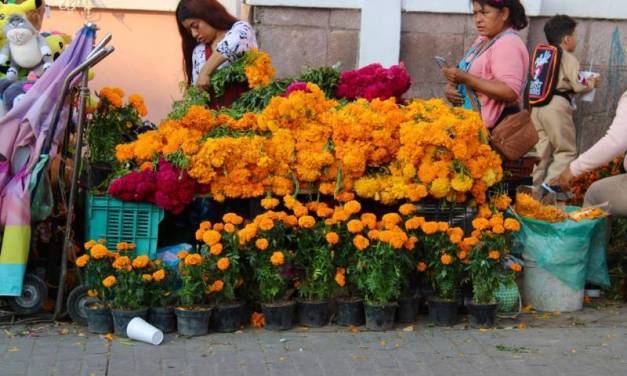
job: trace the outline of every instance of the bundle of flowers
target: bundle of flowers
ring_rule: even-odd
[[[624,162],[624,156],[618,156],[605,166],[598,168],[575,179],[572,185],[572,190],[573,196],[569,202],[574,205],[579,206],[583,204],[585,194],[590,186],[595,182],[601,179],[622,174],[621,168]]]
[[[407,71],[403,65],[395,65],[389,68],[385,68],[379,64],[372,64],[356,70],[344,72],[341,75],[339,84],[336,93],[337,97],[352,100],[359,98],[364,98],[368,100],[372,100],[377,98],[383,100],[394,97],[401,103],[402,95],[408,91],[411,85],[411,78]]]
[[[272,65],[271,59],[267,53],[254,49],[252,49],[242,54],[234,63],[215,72],[211,77],[211,86],[213,93],[216,97],[220,97],[224,94],[226,86],[234,84],[245,84],[252,89],[263,87],[270,84],[276,72]]]

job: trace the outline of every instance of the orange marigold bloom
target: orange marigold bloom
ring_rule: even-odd
[[[380,231],[375,229],[373,230],[368,231],[367,235],[370,240],[379,240],[381,235]]]
[[[375,214],[371,213],[363,213],[360,218],[360,219],[364,226],[371,230],[376,228],[377,226],[377,218]]]
[[[516,232],[520,231],[520,224],[517,220],[510,218],[509,218],[505,220],[504,225],[505,229],[509,231],[513,231]]]
[[[521,265],[517,263],[513,263],[511,266],[511,270],[518,273],[522,271],[522,267]]]
[[[333,232],[328,232],[325,237],[327,242],[332,245],[334,245],[338,243],[339,241],[339,236],[337,233]]]
[[[296,205],[293,209],[294,215],[297,217],[302,217],[307,215],[308,214],[308,210],[305,206],[301,205]]]
[[[85,267],[89,261],[90,257],[89,255],[85,254],[76,259],[76,265],[80,268]]]
[[[405,228],[410,231],[412,230],[416,230],[420,228],[424,222],[424,218],[422,217],[412,217],[405,222]]]
[[[350,221],[349,221],[347,225],[347,228],[349,232],[354,234],[359,233],[363,230],[364,226],[362,222],[359,220],[355,219]]]
[[[505,231],[505,229],[503,225],[497,225],[493,227],[492,230],[495,234],[503,234]]]
[[[189,253],[186,251],[180,251],[177,253],[177,257],[182,260],[183,259],[185,259],[188,255]]]
[[[402,222],[402,219],[399,214],[395,213],[387,213],[382,217],[382,221],[384,224],[397,225]]]
[[[211,229],[211,222],[208,221],[204,221],[200,223],[199,228],[201,230],[206,231]]]
[[[104,279],[103,279],[102,283],[105,288],[110,288],[116,284],[117,282],[117,281],[116,277],[111,275],[112,276],[109,276]]]
[[[268,240],[264,238],[260,238],[255,241],[255,246],[260,250],[265,250],[268,248],[269,244]]]
[[[466,259],[467,255],[467,252],[462,250],[463,251],[458,252],[457,255],[460,260],[462,260]]]
[[[251,318],[250,322],[252,327],[257,329],[259,328],[263,328],[265,325],[265,319],[263,314],[258,312],[253,312],[251,316]]]
[[[467,247],[471,248],[478,244],[479,243],[479,239],[473,236],[466,238],[463,241],[463,242]]]
[[[214,230],[210,230],[205,232],[203,236],[203,240],[207,245],[212,246],[218,243],[221,239],[221,235],[218,231]]]
[[[325,206],[319,205],[316,210],[316,215],[321,218],[327,218],[333,215],[334,212],[335,211],[327,206]]]
[[[98,295],[98,294],[97,290],[93,289],[91,289],[87,291],[87,295],[90,297],[97,297]]]
[[[161,281],[165,278],[166,274],[164,269],[161,269],[156,271],[152,274],[153,281],[154,280],[158,282]]]
[[[359,213],[361,210],[361,205],[358,201],[354,200],[353,200],[346,202],[344,205],[344,210],[350,214],[351,215]]]
[[[449,226],[447,222],[438,222],[438,231],[441,232],[447,232],[449,228]]]
[[[303,216],[302,216],[298,219],[298,223],[301,228],[309,229],[314,227],[316,223],[316,221],[314,217],[307,215]]]
[[[275,266],[279,266],[284,264],[285,258],[284,254],[282,252],[278,251],[277,251],[273,253],[271,257],[271,263]]]
[[[151,282],[153,279],[152,274],[143,274],[142,277],[143,280],[147,282]]]
[[[453,262],[453,258],[449,255],[445,253],[441,257],[441,263],[444,265],[449,265]]]
[[[128,246],[126,242],[121,242],[116,244],[116,249],[119,251],[123,251],[128,249]]]
[[[201,229],[197,229],[195,233],[195,239],[198,241],[202,241],[205,230]]]
[[[125,269],[130,270],[131,265],[131,261],[129,257],[127,256],[120,256],[114,261],[112,265],[114,269],[120,270]]]
[[[261,230],[265,231],[269,231],[273,229],[274,227],[274,221],[270,218],[263,218],[259,223],[258,225]]]
[[[498,260],[500,257],[500,252],[496,250],[493,250],[489,252],[488,257],[493,260]]]
[[[225,257],[221,258],[220,258],[217,263],[217,266],[219,270],[224,271],[228,269],[230,265],[230,262],[229,258]]]
[[[98,243],[93,240],[90,240],[84,244],[84,248],[87,250],[89,250]]]
[[[492,200],[494,205],[497,209],[501,211],[505,211],[510,205],[512,200],[509,196],[505,195],[499,195],[498,197],[494,197]]]
[[[417,268],[418,272],[422,272],[426,271],[427,267],[426,263],[422,262],[420,262],[417,264]]]
[[[220,292],[223,290],[224,286],[224,282],[221,280],[217,280],[211,285],[210,290],[212,292]]]
[[[222,223],[215,223],[213,226],[213,230],[220,232],[224,230],[224,224]]]
[[[223,250],[223,246],[221,243],[217,243],[210,247],[210,254],[217,256],[221,254]]]
[[[234,213],[227,213],[222,218],[224,223],[227,224],[239,225],[243,223],[243,218],[240,216]]]
[[[342,273],[336,273],[335,277],[335,281],[339,287],[344,287],[346,282],[345,279],[345,275]]]
[[[487,219],[483,218],[477,218],[472,221],[473,228],[477,229],[478,230],[484,230],[490,227],[490,223]]]
[[[93,258],[97,260],[100,259],[106,258],[109,254],[108,250],[104,245],[100,244],[96,244],[90,249],[90,253]]]
[[[369,245],[370,244],[369,240],[365,237],[361,235],[358,235],[354,237],[353,242],[354,246],[359,250],[362,251],[366,249]]]
[[[462,229],[458,227],[455,227],[448,230],[449,239],[452,243],[457,244],[461,243],[463,238],[464,233]]]
[[[201,264],[203,260],[201,255],[199,254],[191,254],[187,256],[184,261],[185,265],[190,266],[200,265]]]
[[[401,205],[399,208],[399,213],[405,216],[411,215],[413,213],[417,211],[417,207],[413,204],[406,203],[406,204]]]
[[[429,221],[431,222],[426,222],[422,224],[421,228],[424,233],[428,235],[436,233],[438,230],[438,226],[437,222],[433,222]]]
[[[278,199],[269,197],[270,198],[265,198],[261,200],[261,205],[264,209],[269,210],[273,209],[279,205],[280,203],[280,201]]]
[[[142,255],[135,258],[132,263],[133,268],[138,269],[146,267],[150,261],[149,257],[144,255]]]
[[[236,231],[236,229],[234,225],[230,223],[226,223],[224,226],[224,231],[230,234]]]

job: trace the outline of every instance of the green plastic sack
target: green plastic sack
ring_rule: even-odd
[[[587,282],[602,286],[610,286],[606,257],[606,244],[607,218],[602,218],[577,222],[570,220],[558,223],[551,223],[527,218],[519,217],[521,224],[521,231],[515,234],[515,241],[518,246],[517,252],[523,254],[575,290],[582,290]],[[580,208],[568,206],[564,209],[568,212],[572,212]]]

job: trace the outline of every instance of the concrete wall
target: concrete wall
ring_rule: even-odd
[[[343,70],[356,68],[359,45],[360,9],[339,9],[254,6],[253,16],[261,48],[270,53],[280,76],[296,74],[303,68],[315,67],[341,62]],[[414,82],[410,95],[424,98],[441,96],[444,82],[438,68],[433,61],[433,55],[445,56],[450,63],[456,63],[477,36],[470,16],[462,14],[446,14],[415,12],[405,12],[402,17],[401,48],[400,56],[411,74]],[[595,71],[601,72],[605,79],[594,104],[580,103],[576,118],[580,151],[585,150],[603,136],[613,116],[617,98],[627,87],[627,74],[625,65],[614,69],[614,77],[623,74],[623,80],[608,83],[610,46],[614,29],[619,28],[623,45],[627,45],[627,21],[612,21],[589,19],[581,19],[577,32],[580,40],[576,53],[586,70],[592,58]],[[531,48],[544,39],[542,27],[547,18],[539,17],[531,19],[531,26],[521,35]]]

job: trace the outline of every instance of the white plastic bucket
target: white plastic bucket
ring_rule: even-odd
[[[164,335],[163,335],[162,331],[156,328],[139,317],[134,317],[129,323],[127,327],[127,336],[132,339],[144,342],[155,345],[159,345],[163,340]]]
[[[523,276],[523,298],[524,304],[533,306],[537,311],[550,312],[571,312],[581,310],[583,306],[584,290],[574,290],[549,272],[539,266],[533,261],[526,258]]]

